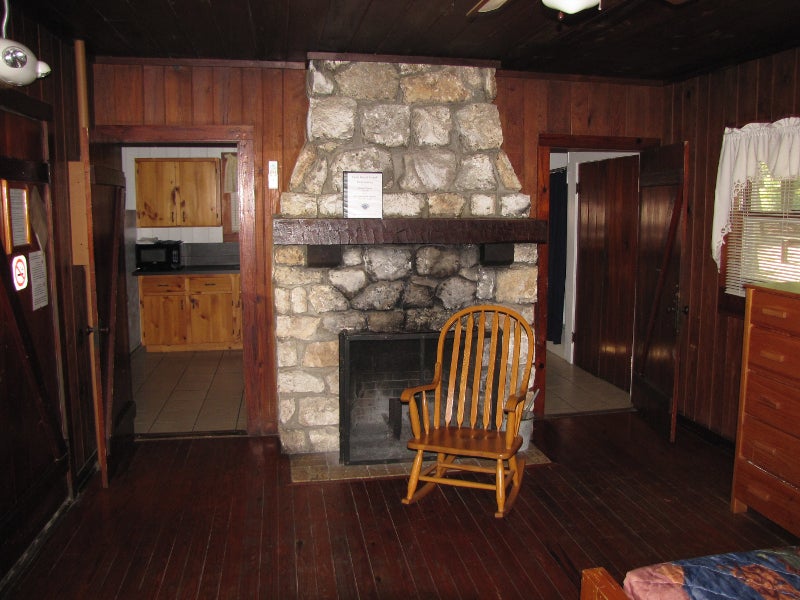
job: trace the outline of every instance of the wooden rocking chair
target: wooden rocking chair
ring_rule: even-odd
[[[524,474],[524,459],[516,457],[523,440],[518,433],[534,357],[534,335],[528,322],[516,311],[501,306],[479,305],[459,311],[447,321],[440,332],[433,381],[428,384],[406,389],[401,396],[401,401],[408,404],[413,437],[406,446],[416,452],[403,504],[411,504],[426,495],[438,484],[495,490],[497,503],[496,517],[501,518],[510,511],[518,494]],[[448,471],[464,471],[494,475],[494,483],[447,477]],[[456,462],[457,457],[494,460],[493,466],[482,466],[478,461]],[[437,461],[423,470],[425,452],[436,453]],[[417,490],[419,481],[426,483]],[[513,485],[509,495],[506,488]]]

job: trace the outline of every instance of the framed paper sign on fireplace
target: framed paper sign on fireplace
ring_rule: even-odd
[[[348,218],[382,218],[383,198],[383,172],[367,172],[345,171],[343,175],[343,197],[344,215]]]

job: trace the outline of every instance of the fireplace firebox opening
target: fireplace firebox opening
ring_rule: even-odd
[[[401,392],[406,388],[432,381],[439,332],[422,332],[385,334],[342,332],[339,337],[340,363],[340,463],[345,464],[371,464],[410,461],[414,454],[406,448],[406,442],[412,437],[407,406],[400,403]]]

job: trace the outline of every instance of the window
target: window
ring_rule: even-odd
[[[791,117],[771,123],[752,123],[740,129],[727,128],[724,133],[717,178],[712,236],[712,257],[721,266],[722,249],[725,244],[725,290],[729,295],[744,296],[743,284],[751,283],[800,282],[800,117]]]
[[[772,176],[767,165],[761,162],[756,177],[736,187],[730,213],[730,231],[727,235],[726,272],[725,288],[727,293],[744,297],[743,283],[800,281],[800,178],[779,179]]]

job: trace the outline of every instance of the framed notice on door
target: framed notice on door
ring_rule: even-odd
[[[383,183],[382,172],[345,172],[343,174],[343,198],[344,216],[348,218],[382,218],[383,192]]]
[[[0,234],[6,254],[11,254],[16,247],[30,244],[30,231],[28,197],[28,187],[24,184],[12,183],[0,178],[0,209],[2,213],[0,221]]]

